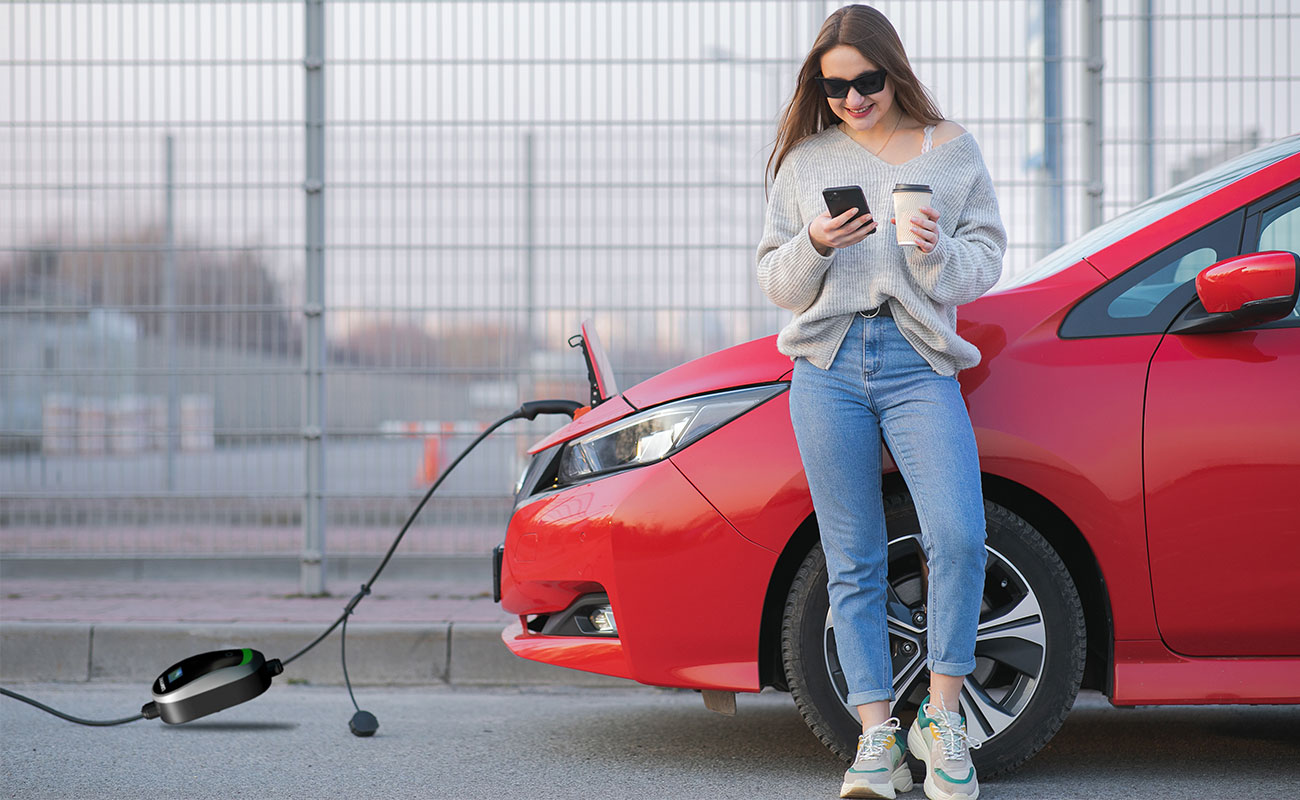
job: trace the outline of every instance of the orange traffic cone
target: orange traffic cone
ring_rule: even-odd
[[[440,446],[441,434],[425,436],[422,464],[416,479],[416,485],[430,485],[436,480],[439,474],[440,462]]]

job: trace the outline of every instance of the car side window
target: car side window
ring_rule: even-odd
[[[1177,314],[1195,298],[1194,278],[1203,268],[1238,254],[1245,216],[1244,210],[1238,210],[1185,237],[1129,269],[1095,291],[1072,309],[1061,325],[1059,335],[1064,338],[1088,338],[1106,336],[1163,333]]]
[[[1259,252],[1273,250],[1279,250],[1300,253],[1300,194],[1261,214],[1260,231],[1257,244],[1254,248],[1249,248],[1247,252]],[[1268,323],[1268,327],[1292,327],[1300,325],[1300,300],[1289,316],[1272,323]]]
[[[1148,278],[1134,285],[1114,299],[1106,309],[1112,318],[1131,318],[1147,316],[1171,293],[1184,283],[1195,278],[1198,273],[1218,260],[1216,251],[1209,247],[1202,247],[1172,261]]]

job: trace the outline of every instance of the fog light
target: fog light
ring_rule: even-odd
[[[611,605],[605,605],[596,609],[589,614],[588,618],[597,631],[601,633],[613,634],[617,634],[617,627]]]

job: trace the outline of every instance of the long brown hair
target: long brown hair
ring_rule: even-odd
[[[838,123],[839,119],[830,108],[822,91],[813,79],[820,76],[822,55],[840,45],[852,46],[867,59],[886,71],[895,91],[895,99],[904,113],[923,124],[936,125],[944,119],[936,104],[913,72],[901,40],[893,26],[879,10],[866,5],[849,5],[835,11],[825,21],[799,72],[793,97],[782,113],[772,154],[769,159],[767,173],[774,178],[789,152],[804,139]]]

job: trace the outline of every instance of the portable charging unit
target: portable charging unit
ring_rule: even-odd
[[[176,724],[187,722],[255,698],[268,689],[274,676],[282,672],[281,662],[274,659],[268,662],[260,651],[247,648],[207,652],[189,657],[171,666],[153,681],[152,694],[158,714],[165,723]]]

